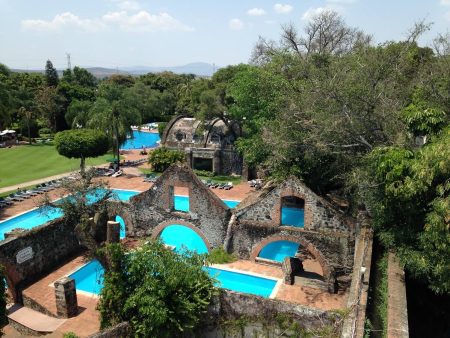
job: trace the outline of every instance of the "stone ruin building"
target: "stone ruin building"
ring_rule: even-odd
[[[126,236],[140,238],[150,236],[157,239],[166,227],[175,224],[187,227],[199,235],[209,250],[220,247],[244,260],[259,264],[271,264],[279,267],[283,274],[285,284],[291,285],[299,278],[311,286],[332,294],[346,293],[346,307],[350,312],[343,320],[341,337],[362,337],[367,299],[367,293],[371,260],[372,235],[365,212],[361,211],[357,219],[349,217],[312,191],[298,178],[290,178],[280,184],[269,185],[247,197],[236,208],[231,209],[204,184],[197,177],[187,164],[174,164],[161,175],[150,189],[131,198],[129,202],[111,201],[108,208],[108,218],[113,221],[118,214],[124,220],[126,227]],[[8,285],[15,301],[42,311],[42,307],[21,291],[57,266],[61,261],[82,251],[73,229],[60,218],[25,233],[9,237],[0,243],[0,263],[5,266]],[[302,327],[312,328],[334,323],[336,319],[335,312],[293,303],[224,290],[210,311],[219,318],[236,318],[253,315],[259,317],[273,313],[285,313],[293,316]],[[259,255],[266,246],[278,241],[290,241],[301,245],[293,257],[286,257],[283,262],[268,261]],[[304,214],[302,228],[284,224],[281,215],[284,206],[298,208]],[[184,187],[189,196],[189,212],[175,211],[174,193],[177,187]],[[312,273],[301,264],[309,259],[314,259],[320,266],[320,271]],[[25,248],[32,252],[32,256],[25,263],[16,261],[16,254]],[[102,235],[108,239],[110,230],[108,221],[107,235]]]
[[[242,175],[243,167],[243,162],[242,158],[235,149],[234,142],[241,134],[240,126],[234,121],[225,121],[219,118],[203,123],[197,119],[181,115],[172,119],[167,125],[162,136],[161,145],[174,150],[181,150],[185,152],[186,157],[186,161],[192,169],[212,171],[220,175]]]

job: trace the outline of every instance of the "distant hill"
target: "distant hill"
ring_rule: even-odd
[[[202,77],[208,77],[212,76],[215,70],[215,66],[209,63],[197,62],[195,63],[190,63],[182,66],[164,67],[150,67],[144,66],[122,67],[114,69],[113,68],[95,67],[83,67],[93,74],[96,78],[103,78],[115,74],[130,75],[137,76],[151,72],[154,73],[166,71],[170,71],[177,74],[193,74]],[[28,72],[32,73],[34,72],[43,73],[45,70],[34,69],[30,70],[16,69],[10,69],[14,72]],[[58,74],[62,76],[62,70],[58,70]]]

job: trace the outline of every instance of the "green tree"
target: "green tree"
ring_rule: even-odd
[[[185,158],[184,153],[180,151],[174,150],[170,150],[164,147],[160,147],[150,152],[148,161],[151,165],[153,170],[157,172],[162,172],[164,171],[173,164],[179,162],[183,162]]]
[[[123,321],[128,321],[131,325],[135,337],[173,337],[194,334],[205,314],[212,298],[216,291],[212,280],[203,268],[203,262],[205,257],[194,254],[188,255],[179,255],[165,248],[163,244],[157,241],[150,241],[131,254],[125,254],[119,244],[107,246],[103,251],[109,259],[109,269],[105,270],[104,279],[104,286],[101,292],[98,307],[101,317],[101,327],[103,328],[117,324]]]
[[[60,132],[55,135],[55,142],[58,153],[68,158],[80,158],[80,167],[81,175],[85,177],[85,159],[89,157],[97,157],[105,154],[109,148],[109,144],[107,136],[102,132],[97,130],[83,129],[73,129]]]
[[[94,103],[91,101],[81,101],[74,99],[70,104],[67,109],[65,116],[66,121],[68,125],[72,128],[77,128],[86,126],[89,120],[89,113],[92,108]]]
[[[23,107],[19,108],[19,114],[25,119],[27,126],[28,138],[30,146],[32,142],[31,139],[31,123],[34,116],[33,112],[31,110],[27,110],[26,108],[22,106]]]
[[[58,122],[60,118],[62,111],[61,98],[58,93],[57,88],[46,86],[42,86],[37,92],[35,97],[36,103],[37,108],[41,114],[41,116],[45,119],[47,123],[47,127],[53,129],[55,132],[59,130],[58,126]]]
[[[45,68],[45,78],[47,86],[55,87],[58,85],[59,79],[57,71],[50,60],[47,60]]]

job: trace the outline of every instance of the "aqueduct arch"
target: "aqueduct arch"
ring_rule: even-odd
[[[181,225],[186,227],[192,230],[202,239],[206,246],[208,250],[208,252],[212,250],[212,246],[207,238],[200,229],[196,227],[196,226],[189,222],[177,219],[178,220],[171,220],[165,221],[161,223],[156,227],[153,229],[152,234],[152,238],[159,238],[159,237],[165,228],[172,225]]]
[[[297,237],[288,235],[282,235],[276,234],[269,237],[264,238],[253,247],[251,252],[250,259],[254,261],[258,256],[262,249],[267,245],[274,242],[281,241],[287,241],[294,242],[299,244],[313,256],[319,263],[322,269],[324,281],[330,286],[334,289],[335,278],[335,274],[334,269],[328,262],[323,254],[310,242],[302,238]]]

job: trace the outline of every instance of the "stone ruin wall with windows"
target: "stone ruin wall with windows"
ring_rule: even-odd
[[[241,175],[243,170],[243,159],[236,151],[234,145],[234,141],[241,133],[239,125],[231,120],[227,128],[223,120],[217,118],[202,125],[200,121],[195,119],[184,116],[177,116],[170,121],[167,125],[162,136],[161,144],[167,148],[185,151],[186,161],[191,168],[196,169],[212,171],[221,175],[229,175],[234,174]]]
[[[255,260],[264,246],[274,241],[285,240],[300,243],[301,252],[314,258],[321,264],[324,279],[330,291],[347,288],[351,280],[350,275],[353,268],[353,260],[356,222],[341,213],[325,200],[315,194],[296,178],[292,178],[279,185],[263,189],[260,193],[245,200],[235,209],[231,210],[208,188],[201,182],[187,165],[173,165],[162,174],[151,189],[132,198],[129,203],[119,202],[111,204],[110,218],[118,213],[125,221],[127,228],[127,236],[135,237],[158,236],[166,226],[173,224],[185,225],[193,230],[202,238],[209,249],[223,246],[227,251],[236,253],[240,258]],[[294,196],[304,201],[304,228],[281,225],[281,200],[288,196]],[[179,212],[174,210],[174,187],[185,187],[189,190],[190,206],[189,212]],[[122,205],[116,210],[111,206]]]
[[[261,191],[258,196],[254,196],[242,201],[234,211],[236,218],[233,230],[233,235],[228,247],[230,251],[237,252],[241,258],[254,260],[265,245],[277,240],[286,240],[299,243],[301,250],[317,259],[323,270],[323,276],[330,290],[349,287],[350,275],[353,268],[353,258],[355,242],[355,234],[356,222],[352,219],[343,215],[328,202],[314,193],[297,178],[290,178],[279,185],[266,188]],[[304,227],[300,228],[281,224],[281,216],[282,200],[286,197],[295,197],[304,201]]]

